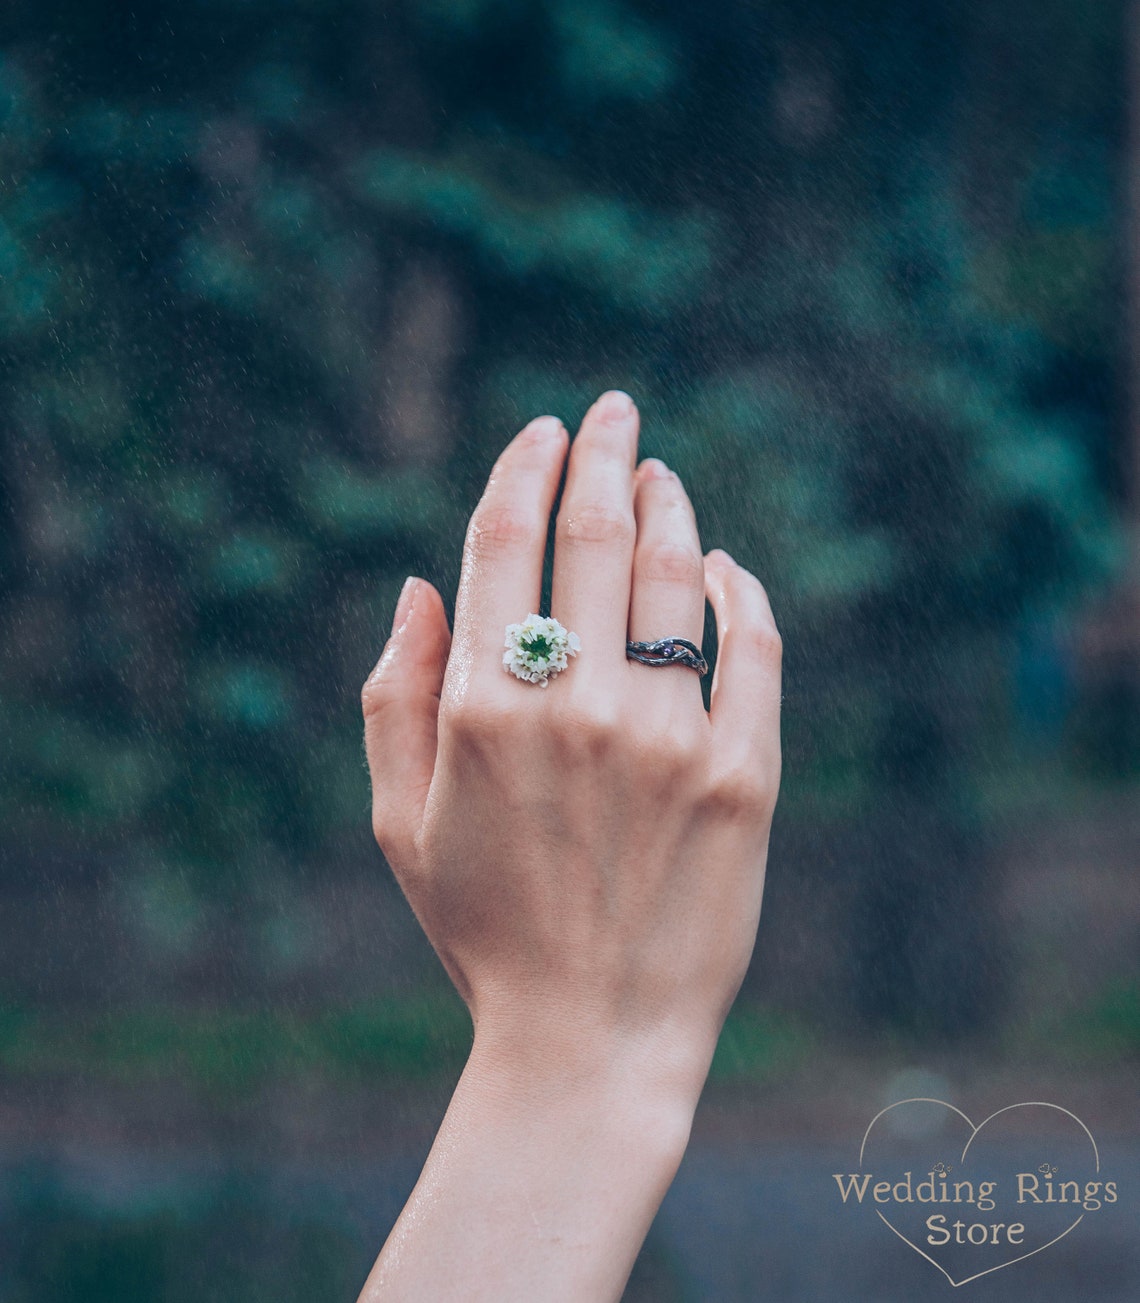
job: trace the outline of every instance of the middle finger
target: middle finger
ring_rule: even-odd
[[[638,434],[638,413],[629,396],[618,390],[605,392],[588,412],[570,450],[566,484],[557,520],[551,613],[582,638],[581,671],[590,667],[611,674],[615,666],[624,665],[633,555],[636,530],[633,505],[633,480]]]

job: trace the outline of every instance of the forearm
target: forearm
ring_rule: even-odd
[[[620,1297],[642,1241],[683,1156],[703,1072],[671,1056],[631,1045],[616,1055],[602,1043],[582,1042],[583,1049],[528,1045],[518,1055],[478,1037],[420,1179],[361,1294],[362,1303],[396,1300],[578,1300],[592,1303]]]

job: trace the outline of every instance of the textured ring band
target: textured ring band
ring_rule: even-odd
[[[654,666],[678,664],[686,665],[696,670],[699,675],[707,673],[709,667],[699,648],[692,642],[684,638],[672,637],[650,642],[631,641],[627,643],[626,653],[628,658],[644,664]]]

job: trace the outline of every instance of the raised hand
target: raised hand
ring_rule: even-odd
[[[653,458],[637,464],[638,415],[627,395],[611,390],[593,405],[573,443],[553,416],[533,420],[501,454],[468,528],[452,638],[437,590],[412,579],[401,595],[392,636],[362,692],[375,833],[413,909],[473,1016],[473,1053],[421,1181],[373,1273],[365,1298],[616,1298],[681,1155],[719,1031],[751,957],[761,906],[769,828],[779,782],[780,641],[762,585],[721,550],[703,556],[691,504],[677,476]],[[580,639],[580,651],[542,688],[505,672],[504,630],[538,608],[550,513],[564,468],[566,483],[557,520],[551,614]],[[649,666],[627,658],[626,641],[681,637],[700,645],[706,595],[716,614],[719,649],[708,713],[697,673],[686,665]]]

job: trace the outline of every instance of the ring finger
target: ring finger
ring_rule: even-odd
[[[702,639],[705,607],[703,557],[693,508],[678,476],[655,458],[643,460],[635,477],[634,508],[637,528],[629,618],[629,639],[636,641],[654,641],[669,637],[683,637],[699,647]],[[697,679],[697,675],[680,667],[669,667],[669,673]],[[660,672],[655,668],[633,663],[632,668],[652,675]]]

